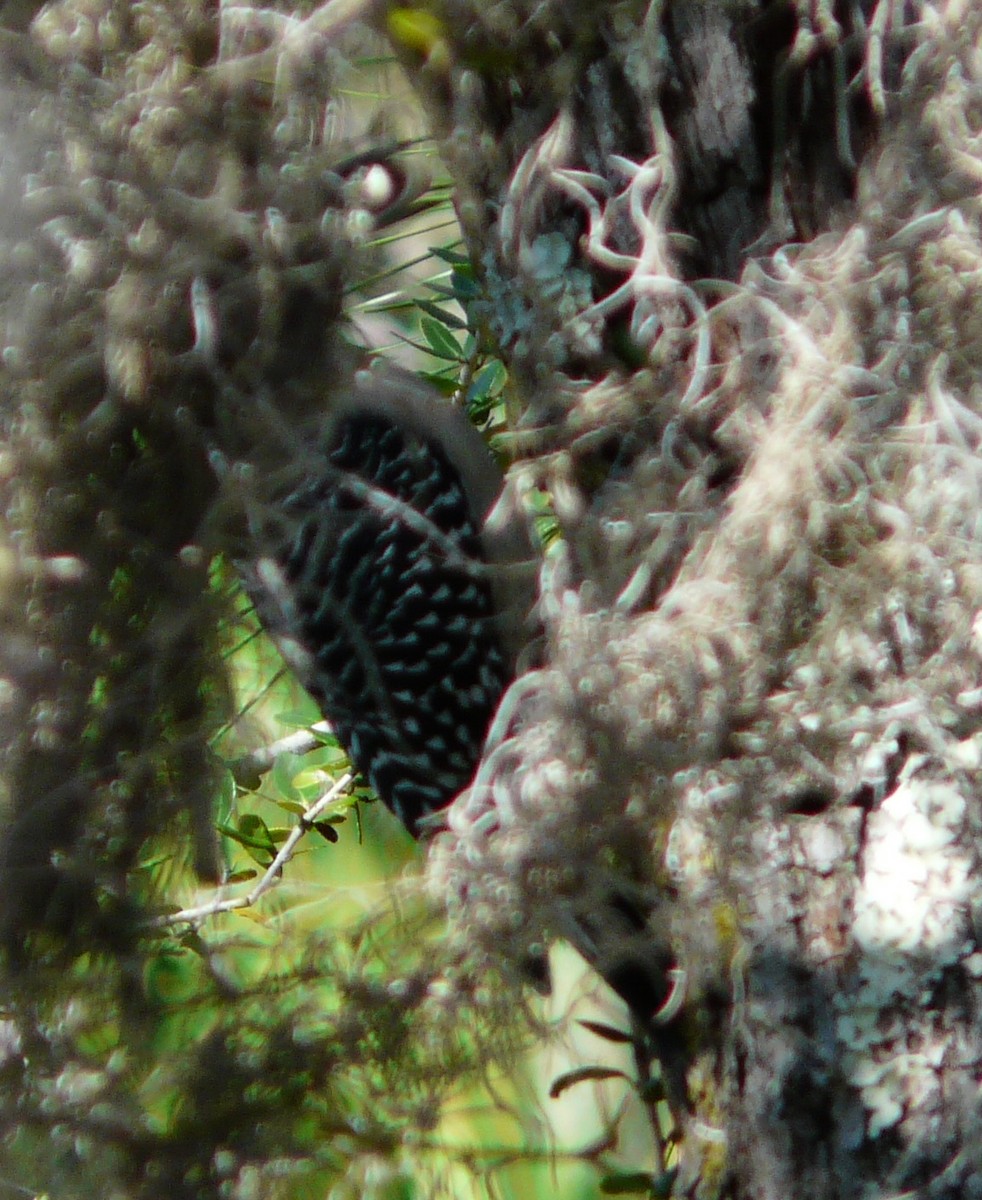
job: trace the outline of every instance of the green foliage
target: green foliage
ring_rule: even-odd
[[[443,1029],[449,1051],[437,1065],[416,1046],[418,1023],[434,1038],[423,979],[401,989],[384,982],[381,962],[325,936],[303,941],[271,935],[265,924],[229,918],[202,938],[166,936],[145,947],[144,967],[125,998],[119,996],[116,964],[101,959],[77,964],[67,978],[46,980],[30,1050],[23,1041],[4,1061],[9,1090],[4,1116],[18,1128],[5,1163],[7,1180],[24,1189],[56,1195],[101,1196],[128,1177],[132,1197],[242,1195],[257,1185],[266,1196],[300,1196],[343,1176],[361,1155],[398,1164],[406,1128],[426,1129],[437,1109],[442,1074],[466,1067],[460,1042]],[[34,1128],[46,1130],[50,1152],[30,1157]]]
[[[507,1079],[530,1028],[518,991],[460,953],[416,885],[393,880],[417,852],[359,781],[322,803],[351,765],[258,629],[233,567],[249,485],[282,469],[282,430],[307,430],[354,361],[347,313],[383,314],[421,355],[420,370],[445,392],[460,392],[474,421],[503,443],[509,377],[482,323],[483,286],[471,260],[452,247],[423,254],[426,296],[414,297],[392,262],[403,238],[365,208],[345,135],[332,135],[338,100],[391,64],[375,45],[341,46],[322,72],[289,41],[295,18],[315,5],[223,6],[221,40],[213,4],[48,4],[0,111],[13,148],[9,226],[0,231],[0,301],[7,334],[0,416],[4,461],[0,580],[4,681],[13,696],[4,737],[0,1031],[0,1191],[57,1198],[285,1200],[316,1195],[404,1198],[439,1194],[517,1196],[554,1190],[554,1151],[520,1085]],[[453,222],[447,185],[408,196],[399,212],[441,227]],[[440,32],[406,9],[396,35],[426,56],[438,52]],[[572,1154],[567,1195],[596,1193],[589,1155]],[[310,740],[247,770],[255,747],[310,730]]]

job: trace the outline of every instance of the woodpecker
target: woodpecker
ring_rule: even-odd
[[[525,524],[485,443],[464,414],[407,374],[364,371],[332,405],[327,431],[314,455],[303,457],[303,482],[277,503],[265,526],[262,554],[245,576],[258,616],[376,794],[416,838],[426,817],[446,807],[472,780],[497,703],[515,675],[529,632],[535,577],[533,555]]]
[[[300,455],[301,479],[264,505],[259,556],[243,573],[261,622],[335,731],[353,763],[380,798],[416,838],[425,831],[427,818],[444,809],[473,782],[500,698],[521,669],[535,656],[536,558],[518,505],[481,437],[462,412],[406,374],[365,372],[332,405],[326,431],[314,452]],[[562,931],[602,974],[643,1024],[665,1000],[668,962],[658,942],[652,947],[643,910],[613,886],[609,897],[586,914],[572,914]],[[522,963],[523,975],[541,988],[548,984],[546,962],[536,953]]]

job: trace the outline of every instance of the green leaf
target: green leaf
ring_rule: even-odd
[[[273,843],[266,822],[257,813],[244,813],[237,822],[237,832],[242,839],[258,846],[263,845],[268,846]]]
[[[463,331],[467,329],[466,322],[455,315],[446,311],[436,304],[424,299],[418,299],[416,303],[418,308],[433,318],[442,326]]]
[[[451,276],[451,286],[454,297],[461,303],[466,306],[468,302],[475,300],[482,295],[482,287],[471,271],[454,269]]]
[[[443,374],[436,372],[421,372],[420,377],[428,382],[443,395],[447,397],[451,396],[457,391],[458,385],[455,378],[450,378]]]
[[[462,352],[456,340],[448,331],[445,325],[433,318],[424,316],[420,322],[421,330],[429,346],[430,352],[436,356],[451,361],[458,362],[462,361]]]
[[[273,786],[280,794],[283,799],[299,803],[302,802],[302,797],[294,785],[293,781],[298,771],[298,756],[288,752],[282,752],[276,756],[269,778]]]
[[[275,856],[275,846],[269,830],[262,818],[253,813],[246,813],[240,817],[236,827],[220,824],[219,831],[243,847],[260,865],[266,865],[271,858]]]
[[[425,354],[432,354],[432,350],[430,346],[402,334],[396,334],[398,340],[403,344],[419,351]]]
[[[653,1200],[667,1200],[671,1196],[674,1189],[674,1183],[677,1176],[677,1171],[674,1167],[663,1173],[659,1176],[654,1177],[651,1195]]]
[[[657,1194],[655,1190],[658,1182],[658,1177],[648,1173],[638,1172],[632,1173],[611,1173],[601,1178],[599,1185],[600,1193],[607,1195],[643,1195],[652,1197]]]
[[[330,785],[323,770],[315,765],[308,766],[305,764],[302,768],[298,769],[292,780],[292,786],[303,799],[309,803],[319,800]]]
[[[447,247],[429,247],[429,253],[435,257],[453,266],[471,267],[471,260],[467,255],[461,252],[453,250]]]
[[[507,380],[507,370],[499,360],[494,359],[482,368],[475,377],[468,390],[467,397],[468,407],[476,407],[485,404],[499,393]]]
[[[554,1080],[549,1089],[550,1098],[555,1099],[571,1087],[583,1082],[592,1081],[601,1081],[613,1078],[628,1078],[621,1070],[598,1067],[586,1067],[572,1070],[561,1075]]]
[[[308,752],[308,759],[321,767],[328,767],[335,768],[348,766],[349,761],[347,752],[340,744],[334,735],[324,735],[320,743],[319,747]]]
[[[231,818],[234,803],[237,793],[237,787],[231,769],[222,769],[216,806],[217,821],[221,823],[228,822]]]
[[[309,730],[313,736],[318,739],[319,743],[325,747],[337,751],[339,758],[347,759],[347,753],[341,745],[336,735],[332,731],[323,729],[312,728]]]
[[[581,1019],[577,1023],[591,1032],[607,1041],[619,1044],[629,1044],[634,1040],[629,1033],[603,1023]]]
[[[277,721],[289,727],[303,729],[307,729],[311,726],[321,721],[323,717],[312,698],[306,697],[301,699],[298,707],[284,710],[276,714]]]
[[[452,286],[430,280],[428,280],[425,287],[436,296],[449,300],[455,300],[456,294]],[[442,309],[439,314],[442,316]]]
[[[336,843],[339,839],[339,835],[337,831],[334,827],[334,822],[327,820],[314,822],[313,827],[324,839],[330,843]]]
[[[247,868],[242,870],[230,873],[225,879],[225,883],[230,884],[244,882],[258,877],[258,873],[255,869]]]

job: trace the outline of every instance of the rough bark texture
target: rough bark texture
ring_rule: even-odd
[[[600,917],[610,894],[647,895],[653,953],[662,953],[665,929],[686,976],[686,1005],[670,1030],[686,1078],[676,1195],[745,1197],[975,1194],[982,1190],[982,1148],[974,1083],[982,1057],[977,1006],[979,603],[975,271],[978,260],[976,124],[979,15],[963,4],[924,6],[917,25],[903,3],[856,6],[675,3],[595,5],[573,23],[566,6],[439,7],[442,42],[419,71],[456,185],[467,246],[485,274],[488,325],[525,399],[523,471],[551,491],[566,542],[544,567],[542,609],[550,640],[546,668],[517,688],[491,754],[431,868],[437,888],[456,885],[463,938],[511,953],[563,932],[604,969],[626,951]],[[517,82],[481,70],[511,46]]]

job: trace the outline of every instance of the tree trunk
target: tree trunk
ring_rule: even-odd
[[[966,4],[923,6],[919,25],[905,4],[826,5],[680,2],[663,4],[436,6],[431,43],[407,49],[455,184],[468,252],[483,272],[483,320],[522,394],[518,472],[550,492],[565,541],[544,568],[541,609],[548,645],[544,670],[520,683],[499,747],[456,812],[431,868],[436,888],[452,887],[465,937],[513,959],[546,936],[566,933],[603,970],[643,950],[604,925],[610,895],[645,897],[652,957],[664,955],[666,935],[686,981],[682,1011],[660,1033],[684,1079],[676,1195],[748,1197],[980,1194],[978,916],[980,639],[979,634],[978,204],[979,13]]]
[[[428,1012],[430,1048],[452,1023],[423,964],[397,987],[350,979],[338,1014],[261,1010],[214,973],[224,1013],[178,1063],[186,1089],[148,1121],[128,1000],[145,994],[127,875],[149,830],[184,807],[200,828],[215,789],[206,742],[225,698],[208,561],[233,545],[226,513],[301,450],[325,398],[352,367],[335,337],[344,290],[366,260],[349,209],[370,204],[329,132],[341,35],[359,24],[391,42],[423,100],[453,182],[461,231],[482,285],[468,315],[507,366],[515,395],[515,478],[547,492],[562,536],[541,570],[544,661],[507,695],[481,769],[432,849],[429,872],[473,961],[518,967],[565,935],[622,988],[677,963],[677,983],[661,1013],[648,1012],[679,1139],[659,1194],[740,1200],[982,1196],[980,1081],[982,678],[980,471],[982,10],[966,0],[428,0],[424,6],[333,0],[303,17],[271,7],[94,3],[46,5],[23,37],[33,6],[14,2],[3,11],[3,352],[2,763],[1,933],[49,971],[5,973],[0,1128],[6,1146],[54,1137],[60,1154],[37,1162],[75,1196],[82,1163],[116,1195],[249,1195],[257,1162],[275,1172],[321,1151],[382,1160],[396,1140],[381,1118],[347,1120],[341,1074],[352,1065],[355,1089],[389,1085]],[[75,937],[73,963],[96,949],[122,963],[123,984],[84,998],[45,938]]]

